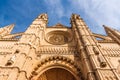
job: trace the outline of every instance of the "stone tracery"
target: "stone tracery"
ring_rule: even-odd
[[[46,34],[46,41],[47,41],[52,44],[56,45],[60,45],[70,42],[72,39],[71,34],[67,32],[63,31],[53,31]]]

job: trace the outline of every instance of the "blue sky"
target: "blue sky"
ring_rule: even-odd
[[[67,26],[70,26],[70,18],[72,13],[75,13],[80,15],[84,20],[93,32],[98,33],[104,34],[104,30],[102,26],[103,24],[119,30],[120,30],[120,0],[83,0],[0,0],[0,27],[6,26],[10,24],[15,24],[15,26],[13,32],[14,33],[18,32],[22,32],[26,30],[32,22],[39,14],[43,13],[47,13],[49,17],[49,21],[48,26],[50,26],[54,25],[58,23],[61,23]]]

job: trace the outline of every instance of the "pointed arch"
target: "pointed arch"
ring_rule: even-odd
[[[36,80],[41,74],[50,69],[55,68],[60,68],[66,70],[72,74],[76,79],[77,80],[81,79],[82,75],[80,70],[76,63],[70,59],[66,57],[62,56],[53,56],[49,57],[41,61],[40,62],[37,66],[38,67],[34,68],[34,71],[33,71],[31,76],[30,77],[31,80]]]

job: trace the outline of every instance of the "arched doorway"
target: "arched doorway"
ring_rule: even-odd
[[[54,68],[50,69],[46,71],[39,76],[37,80],[76,80],[74,76],[68,71],[64,69],[60,68]]]
[[[34,71],[33,71],[31,76],[28,78],[31,80],[84,80],[80,78],[82,78],[82,76],[81,72],[79,68],[75,63],[75,62],[68,58],[63,56],[52,56],[50,57],[43,59],[45,60],[40,61],[38,65],[34,68]],[[56,79],[59,74],[59,77],[61,77],[64,79],[59,78],[61,79]],[[51,79],[52,76],[54,79]]]

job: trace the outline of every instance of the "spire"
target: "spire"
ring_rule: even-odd
[[[117,30],[109,27],[105,25],[103,25],[104,28],[107,34],[109,35],[110,32],[114,34],[115,35],[120,37],[120,31]]]
[[[15,25],[14,24],[8,25],[7,29],[8,27],[7,31],[8,29],[8,34],[10,34],[13,29]]]
[[[12,24],[7,26],[6,26],[2,28],[0,28],[0,36],[2,36],[10,34],[14,27],[14,24]]]
[[[120,32],[107,26],[103,25],[103,27],[104,27],[106,32],[108,35],[109,36],[115,41],[120,44]]]

